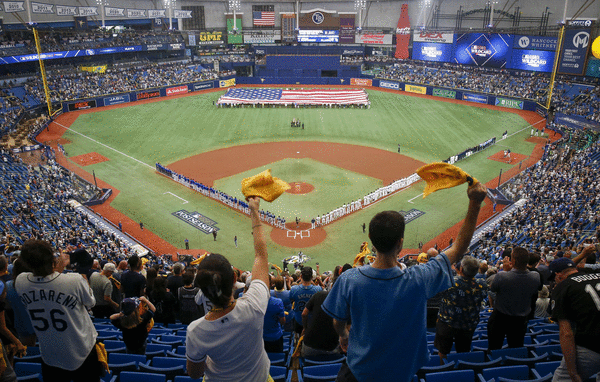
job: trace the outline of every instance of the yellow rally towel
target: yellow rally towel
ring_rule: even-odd
[[[451,188],[459,185],[468,182],[470,186],[478,182],[477,180],[458,167],[444,162],[435,162],[419,168],[416,172],[420,177],[426,181],[427,185],[423,193],[423,198],[436,191],[442,189]]]
[[[99,342],[97,342],[95,346],[96,348],[98,358],[98,362],[102,365],[102,369],[106,371],[106,374],[110,372],[108,365],[108,359],[107,352],[103,343]]]
[[[365,257],[371,253],[368,247],[368,243],[367,242],[363,242],[361,246],[361,252],[357,255],[356,256],[353,263],[353,267],[362,266],[364,265],[364,261]]]
[[[272,202],[287,190],[291,188],[288,183],[285,182],[278,178],[272,176],[270,168],[254,176],[242,180],[242,192],[245,197],[257,196],[268,202]]]
[[[197,265],[201,263],[207,255],[208,254],[203,254],[191,262],[190,265]]]

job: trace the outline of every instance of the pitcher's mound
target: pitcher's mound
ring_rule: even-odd
[[[311,192],[314,190],[314,186],[308,183],[304,182],[292,182],[288,184],[292,187],[290,189],[286,190],[287,193],[296,194],[306,194]]]
[[[327,235],[324,229],[319,227],[320,228],[311,229],[312,224],[300,222],[298,227],[295,222],[286,223],[286,229],[273,228],[270,235],[272,240],[278,244],[286,247],[297,248],[305,248],[317,245],[324,241]]]
[[[527,158],[527,156],[522,154],[512,152],[510,153],[510,157],[504,155],[504,151],[500,151],[487,158],[489,159],[505,163],[513,164],[517,164],[521,161]]]
[[[69,158],[76,163],[82,166],[86,166],[99,163],[106,161],[110,160],[109,159],[95,152],[84,154]]]

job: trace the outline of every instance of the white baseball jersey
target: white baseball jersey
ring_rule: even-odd
[[[79,273],[70,273],[64,274],[55,272],[45,277],[35,277],[30,271],[19,275],[15,281],[15,287],[30,317],[39,342],[42,359],[48,365],[72,371],[78,369],[86,359],[96,342],[97,332],[88,313],[87,309],[94,306],[95,300],[91,289],[85,279]]]

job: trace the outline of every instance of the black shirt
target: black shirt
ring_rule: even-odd
[[[326,291],[319,291],[313,295],[307,303],[305,307],[310,313],[307,325],[305,328],[304,343],[311,348],[327,351],[332,351],[336,349],[339,342],[339,338],[333,326],[333,319],[322,310],[322,304],[329,293]]]
[[[114,326],[122,331],[123,335],[123,340],[125,344],[128,349],[137,349],[142,347],[147,338],[148,332],[147,326],[150,321],[153,317],[153,313],[149,310],[141,315],[142,322],[135,327],[130,329],[123,328],[121,325],[120,319],[113,320],[111,321]]]
[[[556,321],[565,319],[570,321],[575,335],[575,344],[581,346],[596,352],[600,354],[600,273],[586,273],[578,272],[571,275],[566,279],[558,284],[553,290],[552,297],[554,308],[552,314],[552,319]]]
[[[121,288],[125,298],[134,297],[140,297],[143,295],[146,284],[146,280],[144,276],[137,272],[131,271],[127,271],[122,274],[121,279]]]

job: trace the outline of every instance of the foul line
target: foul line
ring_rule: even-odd
[[[128,158],[148,167],[154,170],[155,170],[155,167],[141,161],[109,146],[94,139],[85,135],[55,121],[54,122],[54,123],[68,130],[96,143],[100,145],[116,152]]]
[[[422,193],[420,194],[409,200],[408,199],[408,203],[415,204],[411,201],[421,196],[422,195],[424,194]]]
[[[188,201],[176,195],[171,192],[166,192],[162,194],[169,194],[179,199],[184,201],[183,205],[184,204],[190,203]]]

